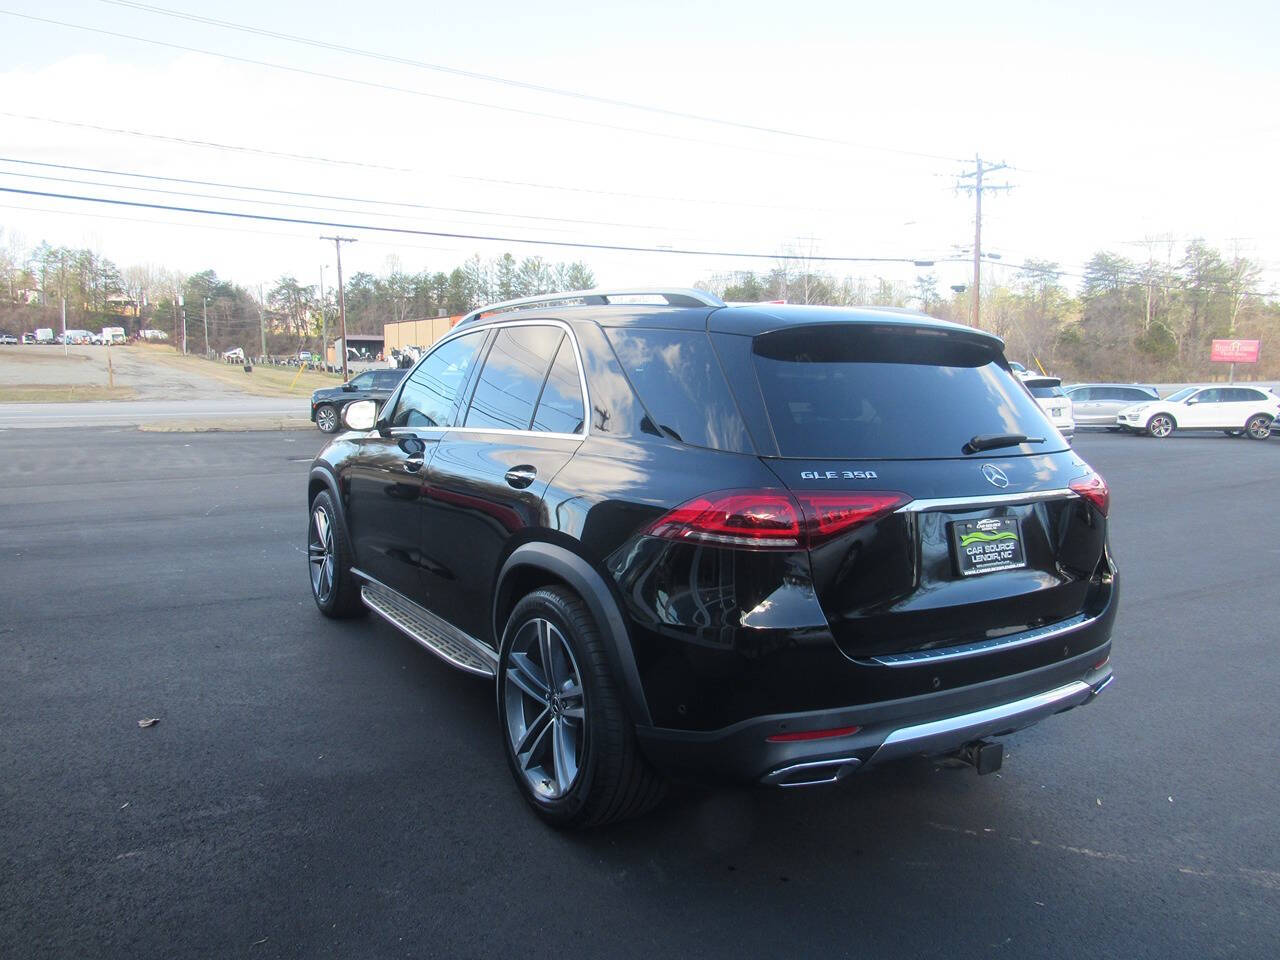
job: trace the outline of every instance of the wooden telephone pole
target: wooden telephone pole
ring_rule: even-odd
[[[960,175],[962,181],[972,178],[973,183],[958,183],[958,189],[972,192],[975,198],[975,234],[973,250],[973,279],[971,309],[971,325],[976,328],[980,328],[980,268],[981,258],[982,196],[984,191],[1012,190],[1012,185],[1006,184],[993,185],[984,183],[984,175],[996,171],[1007,168],[1007,164],[1003,162],[996,164],[984,164],[980,157],[975,154],[975,170]]]
[[[345,293],[341,262],[341,243],[346,242],[356,242],[356,238],[348,238],[337,236],[326,237],[322,236],[321,239],[334,241],[337,258],[337,271],[338,279],[340,335],[342,343],[342,373],[344,383],[348,378],[347,351],[348,347],[345,320]],[[322,350],[327,351],[327,347],[322,345]]]

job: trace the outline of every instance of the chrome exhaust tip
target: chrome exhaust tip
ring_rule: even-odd
[[[784,766],[767,773],[760,781],[763,785],[783,787],[799,787],[824,785],[836,783],[856,770],[861,764],[860,758],[846,757],[803,762]]]

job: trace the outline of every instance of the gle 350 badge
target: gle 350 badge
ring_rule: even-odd
[[[1012,516],[971,521],[958,521],[951,524],[953,545],[959,573],[966,577],[998,571],[1025,567],[1026,563],[1018,520]]]
[[[873,470],[826,470],[822,471],[806,470],[801,472],[801,478],[806,480],[823,479],[864,480],[878,479],[878,474]]]

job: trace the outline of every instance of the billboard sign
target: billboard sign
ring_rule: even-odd
[[[1243,363],[1255,363],[1259,362],[1260,340],[1224,339],[1214,339],[1211,345],[1211,361],[1218,362]]]

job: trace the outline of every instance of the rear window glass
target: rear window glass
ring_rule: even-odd
[[[1046,399],[1054,397],[1060,397],[1064,395],[1060,385],[1056,383],[1051,383],[1032,381],[1028,381],[1026,385],[1034,398],[1041,399]]]
[[[614,328],[606,331],[621,365],[648,413],[641,423],[641,431],[699,446],[735,452],[749,452],[751,448],[745,428],[706,333],[701,331]]]
[[[1021,447],[1030,453],[1062,449],[1062,441],[1014,375],[999,363],[999,352],[985,339],[922,328],[855,325],[794,328],[762,335],[754,341],[756,373],[782,457],[900,459],[963,457],[962,448],[975,435],[1019,433],[1047,439],[1045,443]],[[1001,453],[1015,453],[1021,448],[1011,447]]]

